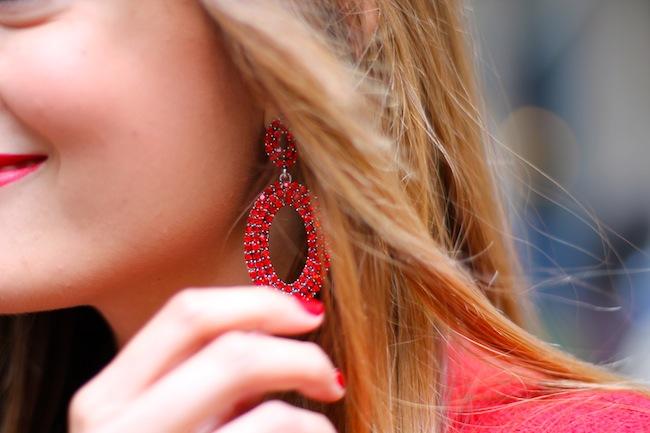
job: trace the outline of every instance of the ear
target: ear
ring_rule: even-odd
[[[379,26],[380,11],[376,0],[339,0],[344,15],[347,23],[351,30],[350,43],[354,45],[355,52],[358,58],[371,41]]]
[[[371,40],[374,34],[377,30],[379,25],[379,19],[380,11],[378,6],[376,0],[358,0],[361,6],[362,20],[362,27],[364,35],[365,41],[367,43]]]

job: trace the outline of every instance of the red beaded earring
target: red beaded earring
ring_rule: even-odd
[[[297,149],[294,135],[276,118],[267,128],[264,140],[265,150],[272,163],[282,169],[279,179],[264,189],[257,198],[248,216],[244,240],[245,259],[250,277],[255,284],[271,286],[290,294],[296,294],[307,299],[315,297],[322,287],[322,278],[329,268],[329,255],[326,249],[315,210],[317,206],[317,199],[305,186],[293,181],[288,169],[297,161]],[[305,265],[299,277],[291,283],[286,282],[278,277],[271,262],[269,247],[269,229],[278,211],[285,206],[291,206],[303,220],[307,241],[307,257]]]

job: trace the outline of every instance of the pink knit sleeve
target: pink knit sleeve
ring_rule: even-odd
[[[630,391],[575,391],[531,400],[524,398],[496,405],[452,412],[450,433],[606,433],[650,433],[650,398]]]
[[[476,356],[456,347],[449,347],[450,365],[448,376],[448,415],[450,423],[448,433],[650,433],[650,397],[644,394],[631,391],[574,390],[556,392],[552,394],[524,383],[514,368],[498,368],[484,356]]]

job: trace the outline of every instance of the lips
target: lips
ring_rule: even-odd
[[[0,187],[18,180],[37,169],[47,158],[47,155],[27,154],[0,154]]]

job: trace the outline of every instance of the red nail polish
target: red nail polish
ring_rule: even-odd
[[[341,388],[345,389],[346,385],[344,376],[343,375],[339,369],[337,368],[335,371],[336,379]]]
[[[307,299],[300,296],[295,297],[299,300],[304,309],[313,315],[317,316],[321,315],[324,311],[324,306],[322,302],[316,299]]]

